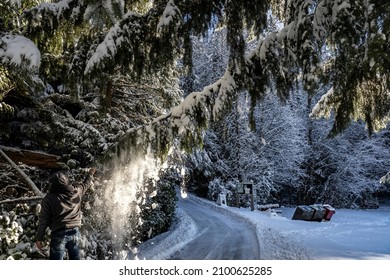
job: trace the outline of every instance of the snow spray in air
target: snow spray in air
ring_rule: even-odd
[[[135,229],[142,224],[142,220],[140,216],[142,206],[145,202],[148,196],[153,195],[153,191],[147,189],[150,184],[144,184],[148,180],[157,181],[160,168],[158,161],[149,153],[146,155],[136,155],[129,154],[130,161],[125,164],[117,164],[109,181],[106,182],[104,192],[101,203],[101,208],[104,213],[104,221],[107,225],[106,230],[112,243],[113,258],[118,259],[122,259],[127,258],[127,250],[131,249]]]

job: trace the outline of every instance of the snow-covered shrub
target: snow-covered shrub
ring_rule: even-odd
[[[18,224],[16,220],[17,216],[15,212],[12,211],[8,213],[7,212],[3,212],[0,216],[0,234],[1,248],[0,253],[3,254],[8,254],[9,248],[15,247],[18,243],[20,234],[23,233],[23,229],[22,229],[21,225]]]
[[[17,204],[13,210],[8,212],[4,210],[0,216],[0,259],[29,259],[44,258],[44,255],[38,251],[34,244],[38,218],[39,205],[34,205],[30,206],[26,204]]]
[[[187,156],[185,160],[186,170],[185,179],[185,186],[187,190],[192,192],[202,197],[207,197],[209,192],[208,188],[210,181],[215,177],[215,171],[213,165],[207,153],[203,150],[195,150],[192,154]]]
[[[141,208],[141,218],[143,221],[138,230],[139,232],[138,241],[144,241],[168,230],[171,224],[175,214],[176,204],[176,194],[175,190],[176,184],[176,179],[171,170],[164,172],[159,180],[154,185],[151,181],[148,189],[149,189],[145,203]]]
[[[216,178],[210,182],[208,186],[208,193],[207,197],[211,200],[216,201],[217,199],[219,194],[223,193],[223,192],[225,189],[224,185],[222,183],[220,178]]]
[[[226,200],[227,205],[231,206],[235,206],[236,204],[237,187],[239,183],[238,181],[234,181],[230,180],[226,182],[222,182],[221,178],[216,178],[210,182],[208,188],[209,192],[208,193],[208,199],[215,201],[217,201],[219,193],[220,194],[225,194],[227,202]]]

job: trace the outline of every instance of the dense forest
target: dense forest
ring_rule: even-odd
[[[47,251],[39,252],[33,245],[41,197],[47,192],[47,179],[57,170],[66,170],[74,182],[82,179],[90,166],[97,166],[98,172],[83,207],[83,259],[106,259],[119,258],[145,240],[166,231],[175,217],[176,188],[181,188],[214,200],[221,191],[228,194],[228,204],[233,205],[238,184],[245,181],[254,183],[257,204],[276,203],[287,205],[326,203],[345,208],[375,208],[389,199],[390,141],[389,121],[390,105],[390,4],[377,0],[271,0],[265,1],[211,0],[65,0],[55,1],[27,0],[4,0],[0,5],[0,258],[29,259],[47,258]]]

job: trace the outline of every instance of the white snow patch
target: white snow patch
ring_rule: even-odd
[[[33,42],[27,38],[19,35],[9,35],[9,34],[0,38],[0,60],[4,63],[8,62],[14,65],[18,66],[22,65],[23,61],[27,61],[31,67],[39,68],[41,59],[41,55],[39,50]]]
[[[198,231],[193,220],[187,215],[182,211],[179,208],[176,213],[176,222],[169,231],[158,236],[140,245],[138,249],[138,253],[135,258],[138,259],[158,260],[169,259],[174,253],[178,251],[195,238]]]
[[[324,117],[329,118],[330,116],[331,110],[330,106],[331,102],[331,98],[333,98],[334,92],[333,86],[327,93],[325,93],[315,105],[313,108],[311,114],[310,112],[310,117]]]

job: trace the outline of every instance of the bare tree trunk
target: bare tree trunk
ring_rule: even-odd
[[[42,197],[43,195],[43,193],[39,190],[35,184],[12,160],[0,149],[0,155],[10,164],[11,164],[14,169],[19,173],[22,178],[33,191],[36,195]]]

